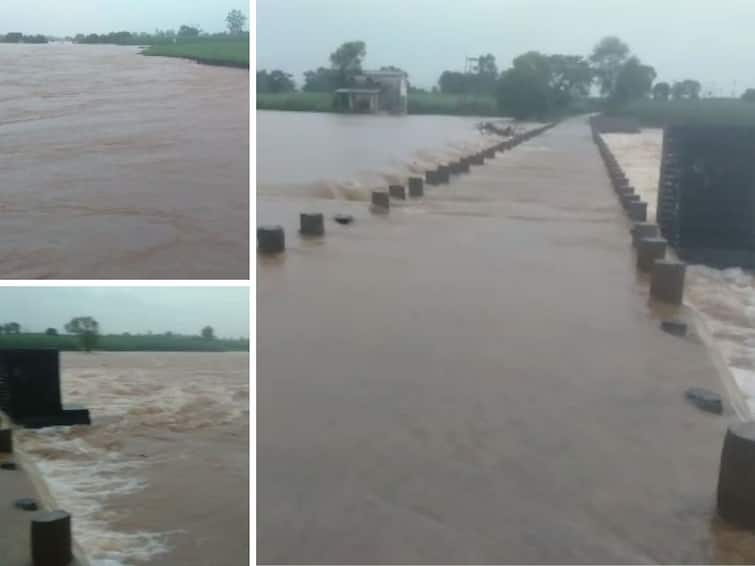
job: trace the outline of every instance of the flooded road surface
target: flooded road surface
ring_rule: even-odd
[[[689,265],[687,272],[685,290],[685,300],[700,313],[710,334],[728,367],[732,377],[745,399],[750,418],[755,417],[755,272],[739,268],[718,269],[701,265]],[[606,140],[639,194],[648,202],[648,218],[655,222],[655,216],[662,149],[663,129],[644,129],[640,134],[605,134]]]
[[[248,272],[249,134],[249,72],[201,65],[185,60],[142,56],[132,47],[59,44],[37,45],[0,44],[0,212],[4,221],[0,225],[0,278],[245,278]]]
[[[118,566],[147,564],[235,566],[248,562],[249,544],[249,386],[248,355],[244,353],[63,353],[61,359],[64,402],[84,404],[91,410],[93,425],[18,431],[19,444],[58,506],[72,513],[75,539],[94,566]]]
[[[276,259],[258,259],[259,557],[264,562],[364,563],[497,562],[752,562],[755,558],[755,537],[723,526],[715,517],[715,491],[724,430],[736,416],[704,414],[684,401],[684,390],[689,386],[722,387],[704,346],[694,338],[680,339],[661,332],[648,302],[647,282],[636,277],[627,224],[583,119],[562,124],[445,186],[429,188],[425,198],[392,207],[388,215],[370,215],[364,203],[322,199],[259,199],[259,219],[277,218],[287,226],[287,252]],[[304,240],[295,233],[301,207],[332,213],[345,209],[356,214],[353,226],[340,226],[328,220],[323,240]]]
[[[257,111],[257,194],[261,196],[297,196],[367,200],[370,188],[385,186],[392,181],[405,182],[405,177],[413,172],[422,174],[447,158],[469,153],[494,137],[481,132],[477,126],[488,119],[471,117],[425,116],[352,115],[317,113]],[[491,119],[502,126],[511,122],[505,119]],[[527,128],[527,124],[519,123],[516,128]]]

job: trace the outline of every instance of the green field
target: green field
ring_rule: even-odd
[[[181,41],[174,43],[152,45],[142,51],[142,55],[186,58],[205,64],[229,66],[249,69],[249,38],[216,38]]]
[[[666,101],[646,100],[635,102],[619,114],[637,118],[643,125],[661,127],[666,124],[675,124],[679,123],[694,124],[729,125],[755,125],[755,103],[746,102],[733,98]]]
[[[249,351],[249,341],[245,339],[204,339],[198,336],[168,335],[104,335],[100,336],[95,349],[105,351],[189,351],[204,352]],[[0,348],[26,348],[56,349],[67,351],[80,351],[81,347],[77,336],[69,335],[62,335],[54,336],[38,333],[23,333],[21,334],[0,335]]]
[[[499,116],[495,98],[491,96],[466,96],[435,93],[409,93],[408,98],[408,114],[462,115],[467,116]],[[332,94],[325,92],[297,92],[274,94],[267,94],[257,93],[257,101],[256,108],[262,110],[300,111],[313,112],[334,112]]]

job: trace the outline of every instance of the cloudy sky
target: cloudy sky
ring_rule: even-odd
[[[231,9],[239,9],[248,16],[250,12],[248,0],[0,0],[0,33],[17,32],[28,34],[42,34],[59,36],[74,35],[78,33],[101,33],[120,30],[152,32],[156,29],[177,29],[183,24],[198,26],[209,32],[223,31],[225,27],[225,16]]]
[[[210,324],[219,337],[249,337],[249,288],[144,287],[71,287],[67,288],[47,287],[0,287],[0,322],[19,322],[24,330],[42,331],[49,327],[61,329],[73,316],[93,316],[100,324],[103,333],[148,332],[161,333],[167,331],[197,335],[203,326]]]
[[[603,35],[619,35],[641,59],[655,67],[660,80],[674,81],[690,77],[702,81],[704,92],[730,95],[733,88],[740,92],[746,86],[755,86],[755,34],[751,31],[755,16],[755,0],[355,0],[257,0],[257,69],[281,68],[293,73],[300,85],[303,71],[328,64],[328,55],[343,41],[360,39],[367,43],[366,68],[395,65],[407,70],[413,83],[425,87],[433,86],[443,69],[463,70],[465,57],[490,52],[496,56],[499,68],[508,67],[513,57],[529,50],[557,53],[587,54]]]

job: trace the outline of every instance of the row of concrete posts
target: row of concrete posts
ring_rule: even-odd
[[[435,186],[449,183],[453,177],[470,172],[472,166],[484,165],[486,159],[493,159],[497,153],[509,150],[554,126],[553,122],[488,146],[481,150],[438,165],[433,169],[426,171],[424,176],[409,176],[404,184],[391,184],[385,189],[379,189],[371,191],[370,206],[372,213],[389,213],[392,200],[404,201],[408,198],[419,198],[424,196],[425,186]],[[281,253],[285,250],[285,231],[281,225],[266,225],[257,227],[257,237],[258,251],[265,255],[273,255]],[[305,212],[300,214],[300,235],[307,237],[322,237],[325,233],[324,215],[319,212]],[[341,224],[348,224],[352,220],[346,215],[340,215],[334,219]]]
[[[71,524],[71,515],[64,510],[54,510],[52,511],[37,511],[30,517],[31,562],[32,566],[66,566],[73,561]],[[13,454],[13,431],[9,428],[0,428],[0,454]],[[13,473],[18,471],[15,463],[4,462],[2,468],[4,473]]]
[[[633,244],[636,248],[637,269],[651,274],[650,295],[654,300],[675,305],[682,304],[686,267],[684,263],[666,258],[667,242],[661,237],[657,224],[646,222],[647,205],[635,192],[624,172],[601,135],[595,120],[591,120],[592,135],[605,164],[613,187],[632,224],[631,230]],[[722,450],[717,489],[717,511],[723,519],[740,528],[755,530],[755,421],[745,421],[728,426]]]

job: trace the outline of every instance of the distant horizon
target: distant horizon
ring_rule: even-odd
[[[168,287],[0,287],[0,324],[15,322],[21,325],[21,331],[42,333],[49,327],[64,335],[64,325],[76,316],[92,316],[99,324],[101,334],[121,335],[125,333],[161,335],[167,332],[184,335],[198,335],[204,326],[211,325],[217,338],[249,338],[249,289],[245,287]]]
[[[59,38],[72,37],[79,33],[107,33],[115,31],[127,31],[141,33],[152,33],[157,29],[177,29],[182,25],[198,27],[210,34],[226,30],[225,17],[233,9],[241,10],[248,19],[247,26],[249,26],[251,10],[248,0],[228,0],[224,2],[209,0],[195,0],[189,3],[178,0],[111,0],[105,10],[99,0],[67,0],[63,2],[52,0],[40,0],[32,5],[24,0],[3,0],[3,34],[17,32],[26,35],[42,35]]]

